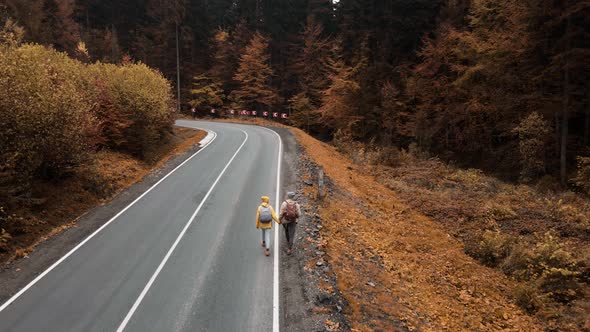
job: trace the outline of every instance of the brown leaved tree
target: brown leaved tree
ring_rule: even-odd
[[[315,20],[313,16],[307,18],[307,22],[301,35],[302,48],[295,56],[294,70],[299,74],[300,93],[309,99],[313,105],[318,106],[321,102],[322,93],[329,85],[330,66],[329,61],[331,40],[323,35],[323,26]]]
[[[231,39],[230,33],[226,30],[220,28],[214,32],[212,39],[212,44],[213,52],[211,57],[212,65],[208,72],[209,76],[215,80],[223,83],[222,86],[225,91],[229,90],[232,86],[233,78],[238,61],[238,57]]]
[[[274,105],[278,100],[278,96],[272,88],[270,84],[273,71],[269,64],[270,56],[267,51],[268,47],[268,39],[258,32],[256,32],[249,43],[244,50],[240,60],[239,68],[234,78],[239,84],[239,88],[232,92],[232,97],[239,105],[257,110],[268,109]]]
[[[347,65],[341,56],[342,52],[339,43],[335,43],[332,49],[332,55],[329,61],[329,64],[332,71],[330,75],[330,85],[322,92],[322,105],[319,111],[320,115],[320,120],[323,124],[341,131],[344,135],[351,135],[355,124],[363,119],[358,113],[357,103],[360,86],[355,77],[356,68]]]

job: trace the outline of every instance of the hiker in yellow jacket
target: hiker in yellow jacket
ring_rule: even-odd
[[[261,229],[262,233],[262,245],[265,249],[265,255],[268,256],[270,255],[270,235],[272,227],[272,223],[273,219],[277,224],[280,224],[279,220],[276,215],[274,209],[270,206],[269,201],[269,197],[265,196],[261,196],[262,204],[257,208],[256,221],[256,228]]]

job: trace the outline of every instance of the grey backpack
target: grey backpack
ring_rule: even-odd
[[[259,221],[262,223],[270,223],[272,220],[272,216],[270,208],[270,206],[265,206],[267,207],[261,206],[260,208]]]

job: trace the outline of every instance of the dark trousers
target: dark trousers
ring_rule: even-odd
[[[288,246],[288,248],[292,248],[296,227],[297,224],[294,222],[289,222],[291,223],[283,224],[283,225],[285,232],[286,237]]]

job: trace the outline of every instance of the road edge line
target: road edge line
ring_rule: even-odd
[[[159,265],[153,274],[135,302],[117,329],[116,332],[123,332],[135,312],[147,294],[152,285],[155,281],[182,238],[196,217],[198,213],[205,203],[221,178],[227,169],[241,150],[247,141],[249,136],[246,132],[240,129],[246,136],[246,137],[242,143],[220,173],[188,221]]]
[[[105,228],[141,199],[172,174],[211,144],[217,138],[217,133],[213,131],[199,128],[192,128],[203,130],[214,134],[213,138],[198,150],[162,178],[128,205],[82,241],[58,260],[36,277],[10,298],[0,307],[0,313],[8,307],[29,289],[64,261]]]
[[[279,300],[280,298],[279,277],[279,256],[280,252],[279,239],[280,237],[279,226],[276,226],[274,234],[275,239],[274,244],[274,256],[273,279],[273,332],[280,332]],[[259,127],[274,133],[279,139],[279,150],[277,171],[276,194],[276,200],[275,207],[279,209],[281,187],[280,187],[282,156],[282,148],[283,146],[282,139],[276,131],[265,127],[261,126]]]

